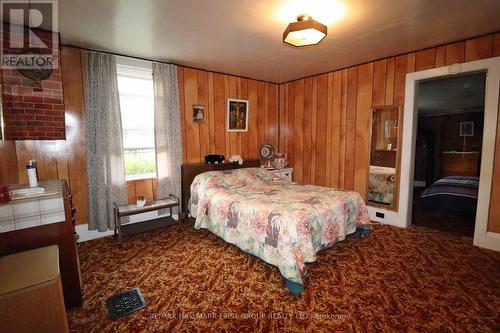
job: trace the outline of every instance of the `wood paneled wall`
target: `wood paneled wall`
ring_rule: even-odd
[[[147,179],[135,180],[127,182],[127,194],[129,203],[136,203],[138,196],[142,196],[148,201],[156,200],[156,188],[157,182],[156,178],[149,178]]]
[[[500,55],[500,33],[481,37],[371,62],[332,72],[286,83],[280,85],[279,115],[280,125],[279,150],[289,153],[289,160],[294,169],[294,180],[301,183],[343,188],[357,191],[366,197],[366,190],[369,152],[370,108],[374,106],[404,105],[405,77],[407,73],[448,65],[487,58]],[[491,211],[500,212],[500,152],[500,142],[497,142],[497,153]],[[490,230],[500,232],[500,214],[496,213],[490,216]]]
[[[183,161],[189,163],[204,162],[204,156],[210,154],[221,154],[227,157],[237,154],[245,159],[252,158],[258,158],[258,147],[264,143],[271,143],[277,146],[278,140],[278,85],[259,81],[184,67],[178,67],[179,92],[183,146]],[[248,132],[226,132],[226,125],[227,119],[226,112],[228,98],[249,100],[248,127]],[[195,103],[205,105],[205,122],[201,123],[192,122],[192,107]]]

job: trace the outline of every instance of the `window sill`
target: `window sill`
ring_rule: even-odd
[[[151,179],[155,179],[157,178],[156,173],[152,173],[150,174],[144,174],[136,175],[126,176],[126,180],[127,182],[143,180]]]

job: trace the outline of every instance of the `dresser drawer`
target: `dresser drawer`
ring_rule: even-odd
[[[293,168],[285,168],[287,169],[278,170],[278,169],[270,171],[272,172],[277,176],[283,179],[288,181],[292,181]]]

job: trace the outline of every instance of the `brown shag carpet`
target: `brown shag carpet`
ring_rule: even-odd
[[[470,237],[452,235],[419,227],[404,229],[375,224],[373,234],[363,239],[350,239],[318,254],[318,261],[308,265],[308,274],[305,279],[305,291],[298,297],[294,297],[285,288],[277,269],[225,242],[205,230],[195,231],[192,223],[184,222],[164,229],[126,238],[122,249],[109,237],[83,243],[79,247],[84,286],[84,306],[68,312],[71,332],[136,332],[172,331],[277,332],[500,332],[500,253],[474,248]],[[148,306],[144,309],[115,321],[108,320],[105,303],[107,297],[133,287],[140,287]]]

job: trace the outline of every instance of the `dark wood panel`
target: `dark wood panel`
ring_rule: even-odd
[[[372,103],[373,106],[381,106],[385,105],[386,88],[387,68],[387,59],[374,62],[373,67],[373,80]]]
[[[446,46],[440,46],[435,49],[435,66],[436,68],[445,66],[446,60]]]
[[[344,178],[344,187],[349,190],[353,190],[354,188],[355,153],[357,148],[356,143],[356,122],[357,100],[357,91],[358,67],[353,67],[348,69],[347,94],[347,106],[346,129],[345,163]]]
[[[329,173],[327,170],[327,175],[330,179],[329,186],[334,187],[339,187],[339,179],[341,164],[341,137],[342,97],[342,71],[337,71],[333,73],[332,98],[332,107],[331,111],[332,115],[331,119],[332,123],[331,126],[332,130],[331,146],[327,145],[325,149],[329,150],[331,154],[330,159],[331,160]]]
[[[317,111],[316,114],[316,133],[314,133],[316,137],[316,147],[315,156],[310,157],[315,159],[315,174],[314,183],[319,185],[326,186],[326,168],[328,168],[326,158],[326,150],[328,138],[327,131],[327,113],[329,113],[328,106],[328,75],[324,74],[317,77],[317,92],[316,99],[317,97],[316,106]],[[310,159],[304,161],[304,164],[310,164]],[[311,150],[311,146],[303,148],[306,150]]]
[[[500,33],[496,33],[495,35],[494,33],[492,44],[492,56],[500,56]]]
[[[452,44],[446,45],[446,55],[445,59],[446,59],[445,63],[446,65],[450,65],[456,63],[460,63],[464,62],[465,58],[465,42],[458,42]]]
[[[432,49],[423,50],[418,52],[416,52],[416,62],[415,67],[416,71],[419,71],[434,68],[435,64],[436,56],[436,49],[432,48]]]
[[[340,132],[340,144],[339,165],[338,186],[341,188],[345,188],[345,157],[346,145],[347,111],[347,84],[348,74],[346,69],[341,71],[341,94],[340,92],[341,101]]]
[[[479,171],[478,167],[479,165],[479,153],[468,153],[464,154],[458,153],[443,153],[442,160],[443,158],[442,175],[443,177],[452,176],[479,176]]]
[[[80,49],[74,48],[62,47],[62,67],[64,99],[66,110],[66,132],[65,153],[67,160],[68,178],[73,204],[76,209],[76,224],[84,224],[88,223],[88,195],[87,158],[85,124],[84,99],[84,88],[85,70],[84,63],[85,59]]]
[[[354,186],[354,190],[360,193],[364,197],[366,196],[368,167],[369,163],[369,139],[371,114],[370,113],[372,97],[373,63],[369,63],[364,65],[359,66],[358,73],[357,98],[356,123],[356,140],[355,163]]]
[[[17,160],[16,145],[14,141],[0,141],[0,156],[3,158],[0,158],[0,184],[5,186],[10,184],[17,183],[19,178],[19,172],[17,164]]]
[[[311,162],[313,156],[312,151],[312,137],[313,133],[312,128],[312,117],[310,116],[312,112],[312,99],[313,81],[317,81],[312,78],[306,78],[304,81],[304,102],[303,111],[304,109],[303,128],[304,135],[303,142],[304,146],[303,153],[303,182],[309,184],[314,184],[311,175],[311,171],[312,167]]]
[[[492,56],[493,39],[492,35],[482,37],[473,39],[465,41],[465,61],[471,61],[483,59],[488,58]]]

